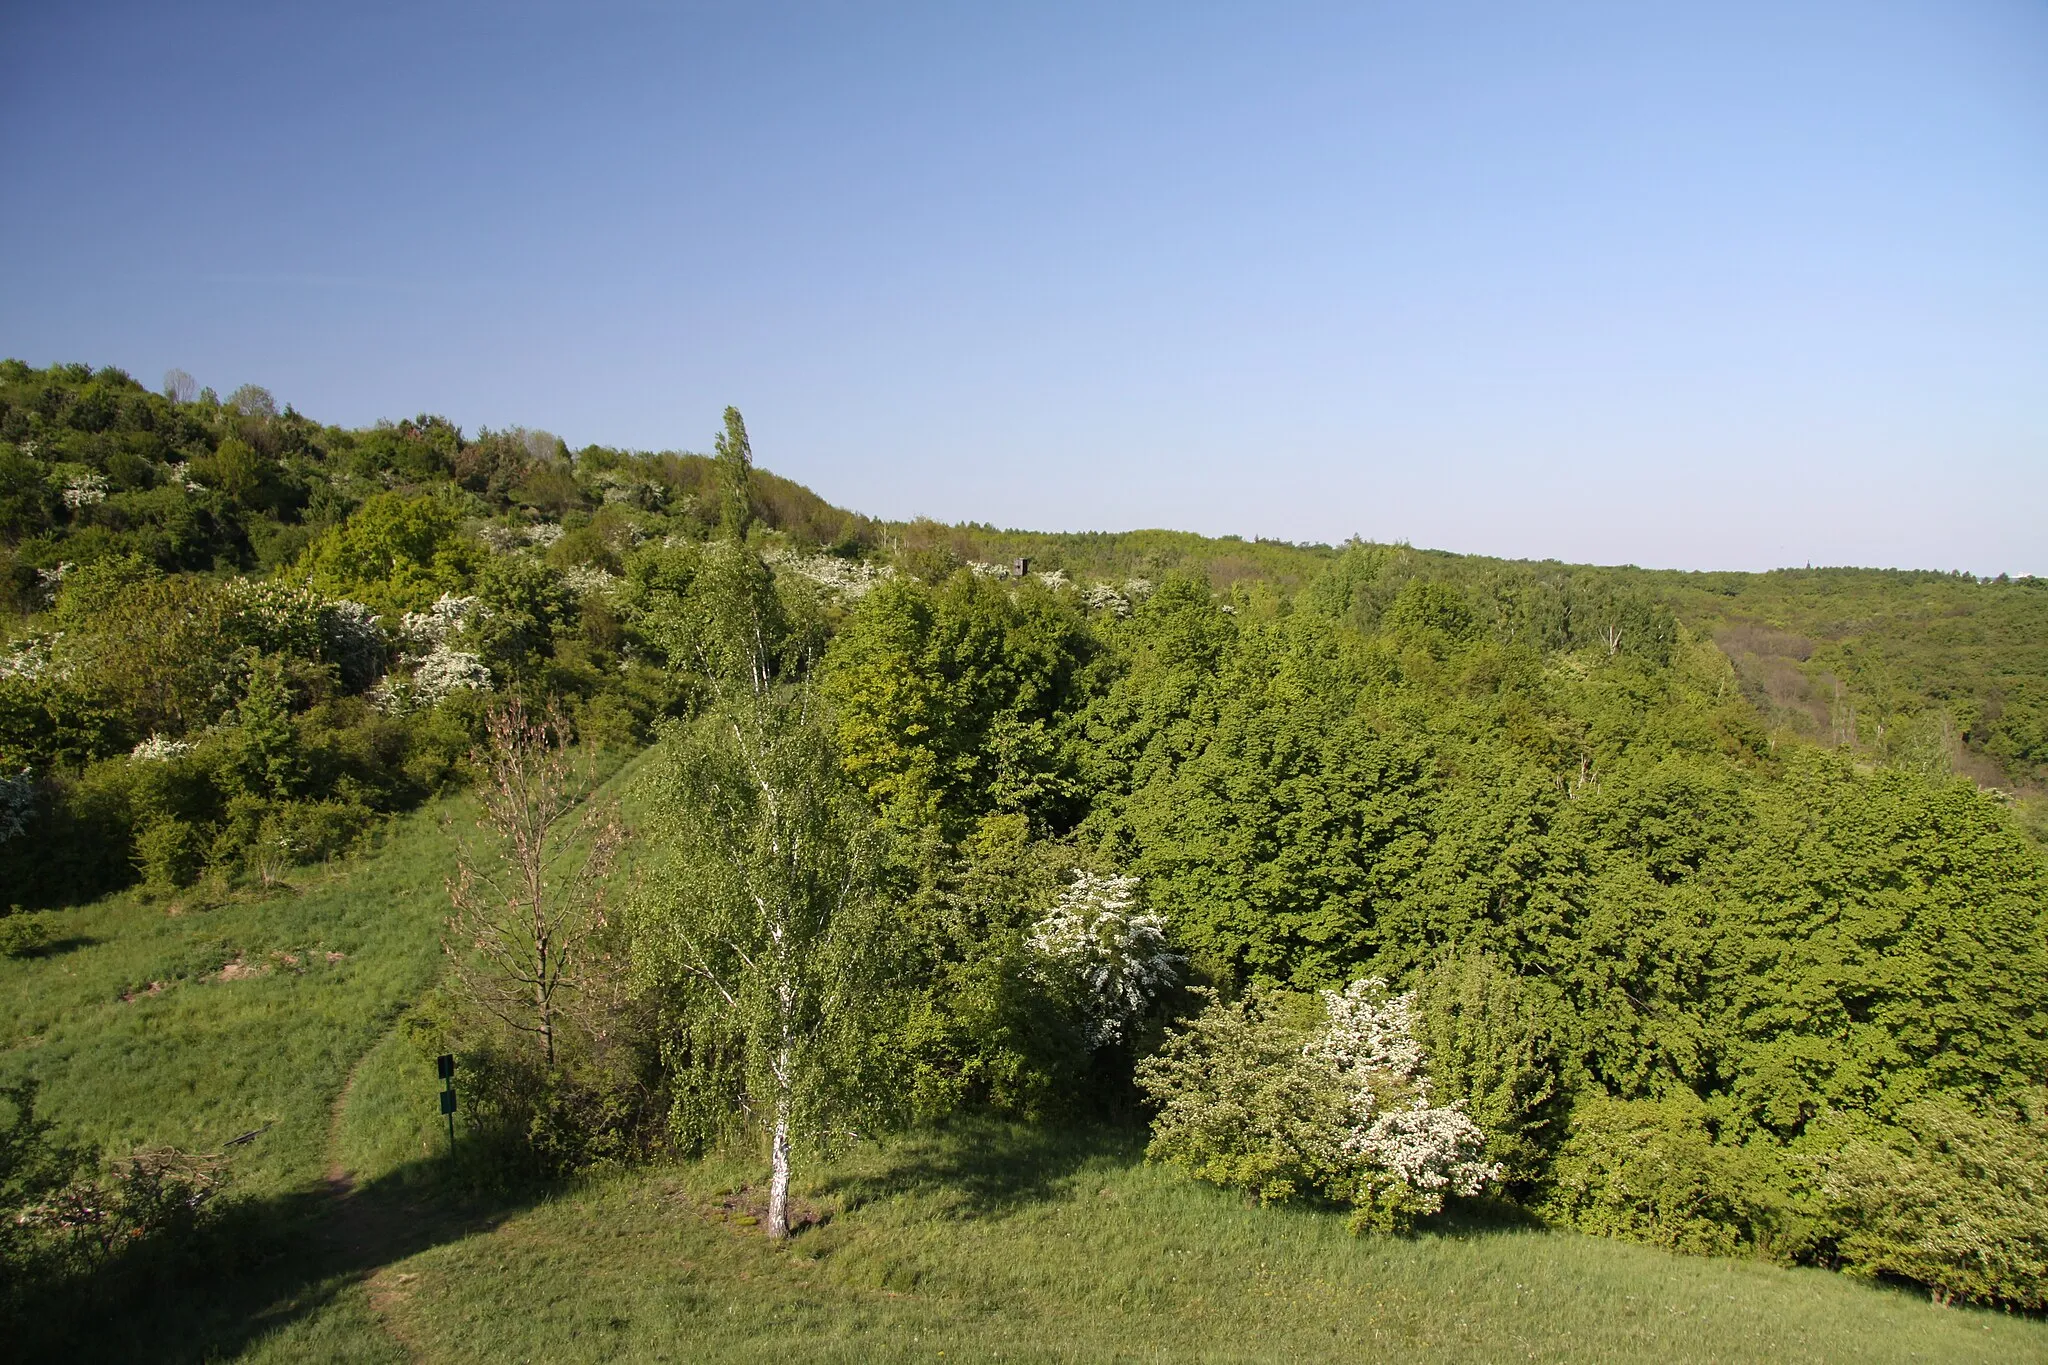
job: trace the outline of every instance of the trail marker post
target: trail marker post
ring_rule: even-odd
[[[449,1140],[449,1150],[452,1156],[455,1143],[455,1127],[456,1095],[454,1085],[454,1057],[449,1054],[442,1054],[437,1059],[437,1072],[444,1086],[440,1096],[440,1112],[447,1117]]]

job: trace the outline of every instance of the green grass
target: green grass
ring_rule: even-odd
[[[53,915],[55,943],[39,956],[0,962],[0,1082],[31,1075],[42,1085],[39,1109],[69,1136],[97,1144],[110,1155],[161,1143],[205,1152],[254,1129],[264,1132],[236,1151],[233,1170],[239,1190],[261,1196],[317,1184],[329,1161],[333,1106],[358,1059],[368,1062],[344,1124],[344,1154],[354,1169],[378,1173],[413,1155],[433,1123],[435,1081],[392,1031],[396,1018],[438,979],[446,962],[440,946],[458,840],[475,839],[475,802],[462,796],[392,820],[372,851],[303,873],[296,883],[259,900],[242,896],[214,905],[196,893],[163,903],[130,891]],[[607,793],[629,787],[634,765],[611,773]],[[423,1105],[428,1125],[407,1122],[407,1105]]]
[[[836,1213],[780,1250],[722,1208],[722,1196],[761,1176],[746,1166],[715,1162],[596,1178],[478,1234],[452,1239],[381,1267],[369,1285],[386,1324],[422,1361],[475,1361],[1258,1360],[2014,1361],[2048,1359],[2048,1326],[2000,1314],[1937,1308],[1922,1297],[1815,1271],[1678,1257],[1647,1248],[1536,1229],[1470,1227],[1403,1240],[1351,1237],[1338,1214],[1258,1208],[1141,1162],[1131,1136],[1054,1133],[992,1124],[969,1124],[858,1153],[811,1182],[810,1197]],[[362,1323],[361,1307],[339,1299],[330,1310],[258,1344],[251,1359],[290,1359],[310,1333],[350,1345],[343,1320]]]
[[[0,964],[8,1044],[0,1074],[40,1077],[51,1116],[112,1152],[161,1141],[209,1151],[230,1136],[272,1124],[235,1159],[245,1204],[228,1255],[138,1293],[131,1283],[83,1286],[84,1317],[51,1314],[71,1358],[258,1361],[949,1360],[2048,1360],[2048,1324],[1990,1312],[1939,1309],[1920,1296],[1821,1272],[1679,1257],[1646,1248],[1530,1228],[1467,1226],[1402,1240],[1352,1238],[1337,1214],[1259,1208],[1142,1163],[1136,1135],[968,1123],[863,1149],[808,1175],[803,1194],[830,1217],[778,1249],[731,1209],[752,1201],[763,1172],[732,1160],[606,1174],[534,1202],[462,1203],[435,1188],[443,1135],[431,1071],[394,1022],[440,975],[444,881],[473,812],[460,800],[392,824],[379,848],[268,899],[181,912],[125,895],[65,914],[60,944],[44,957]],[[351,1199],[334,1201],[320,1178],[336,1162],[359,1181]],[[271,963],[269,974],[221,981],[221,965]],[[633,813],[632,768],[611,779]]]
[[[6,1030],[0,1077],[34,1076],[42,1085],[40,1108],[70,1135],[95,1142],[111,1155],[153,1143],[211,1152],[241,1133],[266,1129],[237,1152],[233,1168],[239,1188],[261,1195],[317,1181],[325,1166],[331,1107],[351,1067],[441,971],[440,935],[456,834],[474,820],[468,802],[456,800],[392,822],[376,852],[309,873],[302,884],[270,896],[204,908],[195,897],[162,905],[128,892],[60,915],[57,944],[40,958],[0,961],[0,1014]],[[261,974],[222,979],[221,968],[234,961]]]

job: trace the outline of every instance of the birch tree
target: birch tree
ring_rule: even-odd
[[[697,720],[666,735],[655,810],[673,860],[635,922],[635,961],[664,997],[670,1016],[671,1056],[684,1071],[729,1063],[736,1087],[722,1096],[765,1131],[772,1164],[766,1231],[777,1240],[787,1235],[792,1152],[800,1138],[828,1138],[842,1127],[856,1089],[859,1026],[872,1012],[879,962],[871,819],[845,782],[802,666],[783,652],[789,633],[763,565],[735,542],[712,548],[698,582],[699,631],[694,653],[712,700]]]

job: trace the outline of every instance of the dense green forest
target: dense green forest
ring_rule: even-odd
[[[118,371],[0,364],[0,877],[20,950],[62,933],[63,908],[126,885],[192,911],[244,897],[372,838],[386,817],[463,786],[526,793],[568,751],[651,752],[655,797],[629,836],[649,869],[600,916],[563,909],[583,967],[507,1005],[486,986],[504,931],[482,921],[457,933],[458,971],[408,1016],[421,1047],[459,1052],[469,1120],[507,1164],[536,1172],[767,1141],[778,1172],[847,1135],[989,1113],[1026,1122],[1148,1123],[1156,1162],[1260,1198],[1350,1208],[1359,1231],[1402,1232],[1463,1204],[1688,1251],[1750,1255],[1909,1280],[1942,1296],[2039,1310],[2048,1303],[2048,885],[2039,791],[2048,767],[2048,582],[1847,569],[1688,574],[1497,560],[1388,545],[1299,546],[1158,532],[1062,536],[866,519],[755,468],[736,412],[710,455],[577,449],[535,431],[465,433],[433,416],[356,431],[322,426],[258,391],[153,394]]]

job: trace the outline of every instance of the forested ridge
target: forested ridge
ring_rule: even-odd
[[[866,519],[755,468],[736,412],[710,455],[581,449],[528,430],[467,435],[438,417],[345,431],[309,420],[259,390],[153,393],[117,371],[0,363],[0,587],[10,596],[0,674],[0,878],[22,923],[126,883],[203,907],[360,844],[382,817],[474,780],[508,698],[590,749],[657,746],[668,798],[637,837],[675,851],[669,887],[608,921],[612,1014],[571,1019],[542,1059],[447,991],[417,1012],[420,1036],[461,1051],[507,1142],[550,1171],[628,1152],[704,1150],[775,1110],[797,1142],[842,1120],[912,1125],[981,1110],[1040,1122],[1144,1116],[1158,1161],[1258,1195],[1354,1207],[1361,1230],[1402,1231],[1458,1199],[1491,1201],[1598,1234],[1908,1279],[1944,1296],[2037,1309],[2048,1303],[2048,885],[2039,790],[2048,766],[2048,582],[1854,569],[1692,574],[1509,561],[1358,542],[1330,548],[1155,532],[1068,536]],[[748,994],[759,952],[717,914],[774,885],[830,967]],[[777,822],[797,821],[830,865],[774,864]],[[803,802],[760,804],[731,773],[769,771]],[[716,808],[760,840],[725,844],[693,812]]]

